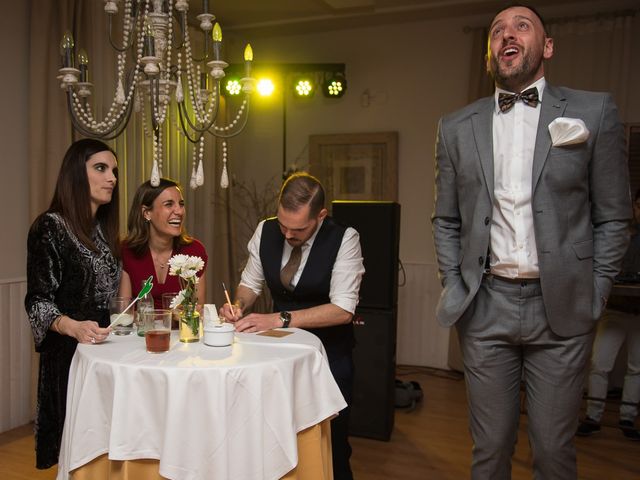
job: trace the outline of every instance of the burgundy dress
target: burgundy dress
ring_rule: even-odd
[[[130,278],[132,291],[132,297],[138,294],[142,284],[150,275],[153,275],[153,286],[151,293],[154,300],[155,308],[159,309],[163,308],[162,303],[162,293],[177,293],[180,289],[178,277],[167,274],[165,283],[161,284],[157,278],[151,254],[148,248],[141,257],[137,257],[127,245],[123,243],[122,252],[123,271],[127,272]],[[205,267],[197,274],[200,278],[205,272],[208,259],[206,251],[202,243],[195,238],[191,244],[182,246],[172,252],[172,256],[177,254],[181,254],[193,256],[199,256],[205,263]],[[169,267],[167,264],[167,271]]]

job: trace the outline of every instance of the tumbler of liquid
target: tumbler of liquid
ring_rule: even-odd
[[[147,352],[154,353],[160,353],[167,352],[170,346],[171,326],[171,311],[162,309],[148,310],[142,313],[145,330],[145,339]]]

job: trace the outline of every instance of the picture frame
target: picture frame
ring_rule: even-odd
[[[309,140],[309,157],[310,173],[321,181],[325,189],[327,207],[335,200],[366,201],[370,200],[381,201],[398,201],[398,132],[378,132],[371,133],[334,134],[328,135],[310,135]]]

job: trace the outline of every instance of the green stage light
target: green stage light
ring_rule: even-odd
[[[240,82],[237,78],[230,77],[226,80],[224,89],[224,93],[232,96],[236,96],[240,94],[242,90],[242,86]]]
[[[308,78],[298,78],[294,83],[294,96],[298,98],[308,98],[312,97],[315,92],[315,86],[313,81]]]
[[[344,74],[340,73],[336,73],[325,80],[323,87],[323,93],[326,97],[331,98],[339,98],[343,96],[346,92],[347,86],[347,82]]]

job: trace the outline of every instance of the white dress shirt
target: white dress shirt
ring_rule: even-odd
[[[496,88],[495,95],[495,108],[493,116],[494,190],[493,215],[490,236],[491,274],[512,278],[539,278],[538,258],[535,238],[531,203],[532,195],[532,171],[536,137],[541,107],[540,103],[534,108],[518,100],[508,112],[501,112],[498,106],[498,93],[514,93]],[[540,101],[546,84],[544,77],[524,89],[537,87]]]
[[[345,232],[332,271],[329,297],[331,303],[353,314],[358,303],[358,295],[364,270],[358,231],[350,227]],[[258,226],[248,244],[249,258],[242,274],[240,284],[250,289],[257,295],[261,294],[265,279],[259,251],[263,226],[265,221],[263,220]],[[299,268],[291,282],[293,286],[297,285],[305,266],[317,234],[323,223],[319,222],[317,229],[307,242],[302,245],[302,254]],[[293,248],[285,240],[281,262],[281,269],[287,264]]]

